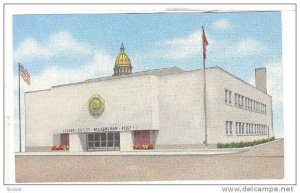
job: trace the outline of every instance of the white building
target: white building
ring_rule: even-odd
[[[125,54],[123,44],[120,53],[116,60],[113,76],[93,79],[71,84],[55,86],[50,89],[28,92],[25,95],[26,141],[26,151],[47,151],[53,144],[62,144],[69,145],[71,151],[119,150],[124,151],[133,151],[133,144],[144,145],[155,144],[155,149],[184,148],[199,148],[204,147],[205,135],[205,129],[203,75],[203,70],[185,71],[176,67],[132,73],[132,68],[129,57]],[[253,86],[218,67],[206,68],[207,145],[214,145],[218,143],[248,141],[265,138],[273,137],[272,118],[272,97],[266,93],[266,68],[255,69],[256,87]]]

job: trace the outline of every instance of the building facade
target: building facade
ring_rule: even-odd
[[[46,90],[27,92],[25,98],[26,151],[43,151],[56,144],[68,145],[71,151],[134,151],[136,146],[145,146],[157,149],[204,148],[205,134],[203,70],[185,71],[177,67],[159,69],[133,73],[130,59],[125,53],[123,43],[119,55],[116,59],[113,76],[87,80],[82,82],[56,86]],[[212,145],[219,143],[249,141],[258,139],[273,137],[272,114],[272,97],[266,93],[266,68],[256,69],[256,87],[253,86],[218,67],[206,68],[207,144]]]

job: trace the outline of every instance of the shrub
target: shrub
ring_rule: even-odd
[[[133,149],[137,150],[144,149],[154,149],[155,147],[155,145],[153,144],[134,144],[133,147]]]
[[[229,143],[217,143],[217,148],[240,148],[253,146],[269,142],[275,140],[275,137],[271,137],[273,138],[267,138],[251,141],[244,142],[242,141],[237,143],[233,142]]]
[[[69,146],[67,145],[53,145],[52,147],[51,145],[51,150],[69,150]]]

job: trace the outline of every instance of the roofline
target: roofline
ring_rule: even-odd
[[[120,76],[115,76],[113,79],[116,79],[128,78],[136,76],[143,76],[141,75],[150,76],[164,76],[168,75],[184,73],[188,73],[197,71],[201,71],[204,69],[197,69],[186,71],[176,66],[171,67],[159,68],[156,69],[141,71],[126,75]],[[52,86],[50,89],[37,90],[33,91],[28,91],[24,93],[30,93],[42,91],[51,91],[52,88],[56,88],[58,87],[75,85],[80,84],[97,82],[103,80],[98,80],[96,79],[103,78],[109,78],[113,76],[107,76],[105,77],[101,77],[92,79],[88,79],[84,81],[66,84]],[[234,75],[229,72],[218,66],[215,66],[211,67],[204,68],[207,70],[214,69],[218,69],[225,73],[242,82],[249,86],[253,87],[254,88],[260,92],[271,97],[273,97],[270,95],[260,90],[251,84]],[[152,71],[166,69],[171,69],[173,68],[177,68],[182,70],[183,71],[173,73],[171,74],[158,75],[152,74],[138,74],[143,72]],[[261,68],[257,68],[254,70],[259,69]],[[108,79],[108,80],[112,80],[112,79]]]
[[[273,97],[267,93],[264,92],[260,90],[256,87],[249,83],[234,75],[225,70],[218,66],[215,67],[217,68],[231,76],[235,78],[248,85],[254,88],[262,93],[271,97]],[[257,67],[255,70],[258,69]]]
[[[43,91],[51,91],[51,88],[47,89],[38,90],[30,91],[26,91],[25,94],[30,93],[38,92]]]

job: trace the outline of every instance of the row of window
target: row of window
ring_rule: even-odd
[[[268,133],[268,128],[266,125],[249,123],[237,122],[236,121],[235,128],[235,134],[238,135],[267,135]],[[231,121],[226,121],[226,124],[225,129],[226,135],[233,135],[233,122]]]
[[[247,109],[256,112],[266,114],[266,105],[260,102],[253,100],[249,98],[236,93],[235,94],[235,106],[241,108]],[[231,96],[232,92],[229,90],[225,89],[225,103],[228,104],[232,104]]]
[[[106,132],[102,133],[89,133],[87,134],[88,150],[99,149],[104,149],[119,148],[120,146],[120,133],[118,132]]]

